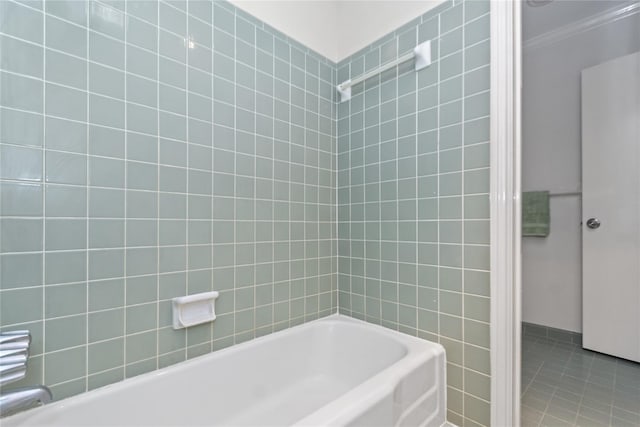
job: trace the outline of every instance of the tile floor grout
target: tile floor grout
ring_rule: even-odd
[[[583,349],[580,344],[529,334],[525,331],[522,338],[522,427],[532,426],[541,427],[581,426],[640,427],[640,363],[631,362]]]

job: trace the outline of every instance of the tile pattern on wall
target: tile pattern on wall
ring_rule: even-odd
[[[599,353],[583,349],[581,342],[581,334],[530,324],[523,324],[522,347],[522,369],[521,426],[526,427],[534,426],[635,427],[640,426],[640,364]]]
[[[337,104],[338,172],[338,251],[339,309],[343,313],[443,344],[447,351],[448,419],[459,426],[490,425],[489,303],[489,1],[448,1],[414,20],[338,64],[338,83],[371,70],[412,50],[419,43],[430,39],[434,63],[417,73],[409,62],[382,73],[353,88],[353,99]]]
[[[0,1],[0,326],[3,330],[29,329],[34,337],[28,377],[18,385],[48,384],[59,399],[333,313],[337,306],[335,242],[335,64],[224,1]],[[216,322],[176,331],[171,328],[170,298],[209,290],[220,290]]]

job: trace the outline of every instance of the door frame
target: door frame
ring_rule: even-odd
[[[521,313],[521,107],[522,69],[521,0],[491,0],[491,31],[490,160],[490,243],[491,336],[490,340],[491,380],[491,426],[518,426],[520,421]]]

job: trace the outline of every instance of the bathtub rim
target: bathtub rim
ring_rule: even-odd
[[[440,344],[358,319],[339,314],[335,314],[327,317],[340,316],[351,322],[365,325],[407,346],[407,353],[394,363],[379,371],[351,389],[337,399],[325,405],[294,423],[294,427],[314,426],[323,420],[330,420],[331,424],[342,425],[349,422],[363,410],[379,402],[392,393],[399,381],[423,363],[425,352],[429,354],[428,359],[445,359],[442,365],[436,367],[441,376],[438,380],[444,384],[442,400],[444,421],[443,426],[455,426],[447,423],[446,416],[447,406],[446,383],[446,355],[444,347]],[[335,412],[336,409],[340,409],[342,399],[348,400],[350,404],[347,408],[343,406],[342,411]],[[438,388],[437,381],[430,389]]]
[[[284,335],[289,335],[305,329],[309,329],[321,323],[349,324],[374,331],[406,347],[406,353],[390,365],[374,373],[369,377],[332,401],[321,406],[293,423],[294,426],[303,425],[298,423],[318,417],[327,407],[340,406],[334,404],[341,399],[357,390],[366,390],[366,385],[379,382],[381,378],[390,377],[390,371],[400,363],[413,365],[417,363],[419,351],[427,350],[432,357],[444,356],[445,352],[444,348],[439,344],[374,324],[339,313],[336,313],[316,319],[215,351],[208,353],[136,376],[125,379],[35,408],[6,417],[0,419],[3,425],[10,421],[16,422],[18,426],[29,425],[29,418],[38,416],[40,412],[62,410],[69,406],[81,405],[84,401],[98,399],[103,395],[107,395],[127,383],[144,384],[171,373],[177,374],[194,366],[215,358],[230,357],[234,354],[280,338]],[[393,387],[386,385],[372,389],[364,398],[360,398],[353,401],[359,408],[365,407],[364,402],[375,403],[384,397],[384,391],[389,392]],[[336,421],[349,418],[347,412],[343,411],[335,416],[329,417],[332,421]],[[444,398],[446,416],[446,384]],[[408,368],[403,368],[405,375]],[[447,374],[445,366],[443,375]],[[447,379],[443,376],[442,381]]]

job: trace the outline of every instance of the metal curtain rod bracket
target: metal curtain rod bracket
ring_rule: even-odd
[[[341,97],[341,102],[351,99],[351,87],[398,65],[415,58],[415,70],[417,71],[422,69],[431,64],[431,54],[430,41],[426,41],[415,47],[413,51],[402,56],[393,61],[387,63],[374,70],[366,73],[356,78],[348,80],[338,85],[337,89]]]

